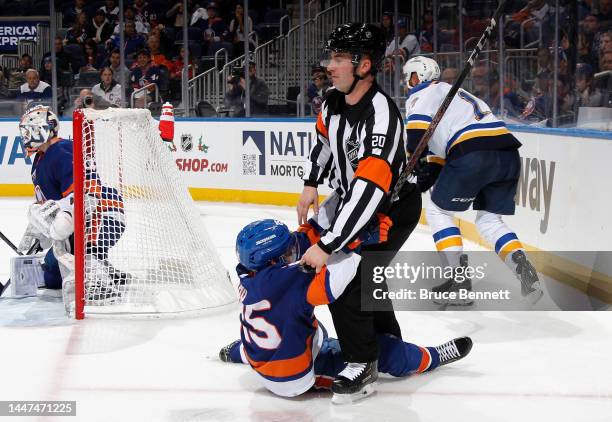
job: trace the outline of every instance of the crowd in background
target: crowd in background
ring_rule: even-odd
[[[116,0],[69,0],[60,2],[63,26],[54,42],[58,87],[87,87],[110,103],[118,104],[123,89],[127,95],[136,90],[141,90],[135,105],[143,104],[144,97],[152,98],[154,88],[141,89],[154,82],[163,100],[180,101],[185,48],[189,50],[189,78],[213,66],[212,55],[223,47],[231,58],[243,55],[245,36],[251,48],[279,34],[279,18],[291,12],[265,1],[250,0],[249,16],[245,18],[243,2],[234,0],[188,0],[188,10],[183,11],[182,0],[126,0],[124,29],[118,26],[119,9]],[[504,73],[504,87],[500,88],[497,52],[488,53],[473,67],[466,87],[489,103],[496,112],[500,112],[502,97],[504,116],[529,122],[551,119],[553,107],[554,64],[557,60],[557,108],[560,125],[575,123],[579,107],[611,107],[612,101],[612,0],[561,1],[558,49],[554,43],[555,3],[547,0],[507,0],[504,12],[504,48],[511,56],[512,50],[525,51],[530,60],[518,64],[533,71],[516,75],[510,67]],[[379,77],[391,87],[396,65],[416,55],[434,53],[443,70],[442,79],[451,83],[461,69],[463,58],[455,52],[470,50],[488,23],[498,2],[489,0],[463,0],[461,13],[457,13],[456,3],[440,3],[435,17],[431,4],[426,4],[419,16],[410,16],[410,2],[401,3],[396,45],[394,14],[386,10],[381,17],[380,24],[387,37],[386,59]],[[18,67],[0,72],[0,98],[41,99],[51,97],[52,71],[50,51],[36,64],[28,54],[21,56]],[[316,114],[329,83],[325,70],[312,62],[308,92],[308,112]],[[261,113],[267,112],[264,102],[265,81],[257,79],[253,63],[254,86],[259,86],[258,101],[251,106]],[[241,85],[228,80],[231,87],[225,101],[228,108],[238,101]],[[120,30],[124,33],[126,67],[121,69],[119,52]],[[63,110],[74,106],[74,100],[63,95],[60,106]],[[183,45],[183,21],[188,21],[188,46]],[[460,46],[459,19],[463,25],[463,46]],[[126,87],[120,87],[121,73],[125,73]],[[496,51],[498,40],[492,40],[491,49]]]

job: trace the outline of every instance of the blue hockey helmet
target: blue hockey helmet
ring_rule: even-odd
[[[273,260],[284,262],[284,257],[291,248],[295,247],[295,238],[286,225],[277,220],[269,219],[264,219],[253,222],[244,227],[237,236],[236,243],[236,253],[239,261],[243,266],[252,271],[257,271],[264,268]]]

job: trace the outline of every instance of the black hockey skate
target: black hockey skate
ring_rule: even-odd
[[[454,277],[439,285],[432,288],[431,291],[438,294],[447,293],[459,293],[461,290],[472,291],[472,286],[471,279],[464,277],[465,279],[461,281],[456,281]],[[434,297],[433,302],[444,307],[449,306],[469,306],[473,305],[473,300],[469,299],[462,299],[458,298],[454,299],[448,299],[440,297]],[[468,257],[466,254],[462,254],[459,259],[460,267],[467,267],[468,263]]]
[[[516,275],[521,283],[521,294],[529,303],[534,304],[539,301],[543,294],[539,279],[537,272],[522,250],[517,250],[512,255],[512,261],[517,264],[516,271]]]
[[[117,288],[100,280],[96,280],[87,287],[86,296],[86,300],[95,304],[111,304],[117,302],[121,298],[121,294]]]
[[[331,389],[333,393],[332,402],[336,404],[350,404],[366,397],[374,392],[374,387],[378,376],[377,365],[377,361],[372,362],[360,363],[350,362],[338,375],[334,381]]]
[[[440,361],[439,366],[442,366],[454,362],[463,358],[470,353],[473,343],[470,337],[459,337],[434,348],[438,352]]]
[[[231,359],[230,355],[230,351],[236,344],[240,342],[240,340],[236,340],[234,341],[228,345],[222,348],[219,353],[219,359],[224,362],[227,362],[234,363]]]

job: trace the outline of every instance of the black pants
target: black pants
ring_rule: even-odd
[[[361,265],[355,277],[337,300],[329,305],[329,307],[345,361],[350,362],[370,362],[378,359],[378,348],[376,336],[379,333],[388,333],[401,338],[401,331],[393,311],[366,311],[361,308]],[[421,211],[421,195],[416,186],[407,184],[402,191],[400,198],[391,208],[388,213],[393,223],[388,235],[388,241],[381,244],[364,247],[362,252],[377,251],[399,251],[418,223]],[[390,254],[388,262],[380,264],[387,265],[394,257]],[[378,286],[386,290],[386,282]],[[392,309],[392,305],[389,301],[387,309]]]

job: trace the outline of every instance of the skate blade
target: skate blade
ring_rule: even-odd
[[[471,300],[467,300],[447,301],[433,300],[434,304],[446,307],[447,306],[471,306],[475,303]]]
[[[537,289],[524,296],[525,301],[529,304],[531,305],[535,305],[543,296],[543,292],[541,288],[537,288]]]
[[[332,397],[332,403],[339,405],[352,404],[365,398],[374,393],[376,383],[372,383],[367,385],[360,391],[356,393],[350,394],[340,394],[334,393]]]

